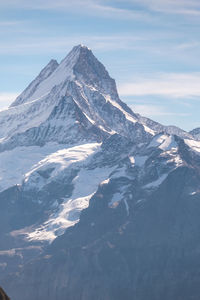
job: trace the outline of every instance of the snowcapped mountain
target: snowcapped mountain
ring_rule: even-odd
[[[86,47],[79,45],[73,49],[62,62],[58,65],[55,61],[51,61],[42,71],[39,75],[8,109],[0,112],[0,121],[1,129],[0,133],[1,143],[0,151],[7,149],[12,149],[17,146],[43,145],[48,142],[69,143],[73,144],[79,141],[96,141],[100,142],[105,138],[114,133],[118,133],[136,140],[135,133],[137,132],[138,137],[142,136],[148,140],[155,132],[138,122],[137,117],[119,98],[114,80],[109,75],[105,68],[94,56],[91,51]],[[6,129],[4,125],[7,124]]]
[[[199,283],[198,272],[198,262],[200,245],[198,237],[199,226],[200,164],[200,143],[193,135],[173,126],[165,126],[136,114],[124,103],[119,99],[115,82],[109,75],[105,68],[87,47],[80,45],[75,47],[59,64],[53,59],[9,108],[0,112],[0,279],[14,300],[40,299],[97,300],[135,299],[140,300],[197,300],[200,294],[195,291],[195,283]]]

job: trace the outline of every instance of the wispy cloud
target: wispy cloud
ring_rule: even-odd
[[[190,0],[192,1],[184,0],[136,0],[127,0],[125,1],[133,4],[137,3],[146,8],[150,10],[162,13],[175,14],[189,15],[196,16],[200,15],[200,4],[199,0]]]
[[[89,14],[99,15],[112,18],[135,19],[141,19],[145,21],[155,20],[157,16],[152,17],[151,13],[153,12],[169,14],[189,15],[198,17],[200,14],[200,5],[199,0],[132,0],[117,0],[112,3],[105,0],[75,0],[71,1],[61,0],[50,0],[46,1],[40,0],[29,1],[25,0],[9,0],[5,1],[0,1],[0,8],[4,8],[12,9],[14,8],[32,10],[49,10],[68,11],[73,10],[74,13]],[[135,9],[135,5],[137,5],[137,9]],[[120,6],[116,5],[120,3]]]
[[[129,9],[125,7],[120,8],[114,5],[108,5],[107,1],[91,0],[75,0],[71,1],[61,0],[50,0],[46,1],[40,0],[31,1],[23,0],[8,0],[5,2],[0,4],[0,8],[14,8],[12,7],[31,10],[49,10],[68,11],[73,10],[74,13],[88,14],[92,14],[97,15],[114,18],[131,19],[141,19],[146,20],[152,19],[148,13],[149,12],[140,11],[132,9]]]
[[[21,22],[17,21],[0,21],[0,27],[10,27],[15,26],[21,24]]]
[[[124,35],[112,35],[92,36],[68,36],[50,37],[52,38],[44,37],[32,37],[24,39],[23,37],[21,38],[10,40],[1,45],[0,50],[0,54],[17,54],[21,55],[28,54],[26,55],[35,54],[40,54],[49,52],[49,48],[52,53],[62,53],[77,44],[83,43],[88,46],[94,50],[108,50],[106,51],[117,49],[138,49],[137,43],[145,41],[145,37],[138,36]]]
[[[182,116],[188,116],[191,114],[187,113],[179,113],[166,110],[166,108],[161,106],[148,104],[132,104],[134,105],[130,105],[134,112],[141,114],[143,116],[149,117],[166,116],[177,116],[181,117]]]
[[[97,4],[95,4],[90,7],[94,10],[95,10],[101,14],[103,14],[108,17],[112,17],[124,19],[133,19],[138,20],[149,21],[153,20],[152,18],[147,12],[135,10],[134,9],[122,8],[118,8],[113,6],[109,6]]]
[[[9,106],[16,98],[19,94],[20,93],[8,93],[4,92],[6,93],[0,93],[0,110],[5,108]]]
[[[200,73],[184,73],[182,74],[178,73],[170,74],[156,74],[151,76],[150,78],[144,77],[137,78],[128,83],[122,84],[119,87],[119,91],[120,95],[125,96],[138,96],[153,95],[169,97],[174,98],[182,98],[199,97],[200,100]]]

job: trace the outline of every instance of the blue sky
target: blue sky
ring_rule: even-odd
[[[187,130],[200,126],[199,112],[200,108],[200,0],[117,0],[113,1],[105,0],[75,0],[71,1],[65,0],[36,0],[32,1],[24,0],[2,0],[0,4],[0,72],[1,76],[0,93],[0,108],[6,107],[35,77],[52,57],[59,61],[66,56],[73,46],[82,43],[91,48],[96,56],[106,67],[111,75],[116,81],[121,99],[130,105],[133,110],[160,122],[164,124],[172,124],[177,125]]]

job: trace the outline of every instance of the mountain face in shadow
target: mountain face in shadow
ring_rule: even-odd
[[[0,286],[0,300],[10,300],[10,299],[6,294],[2,288]]]

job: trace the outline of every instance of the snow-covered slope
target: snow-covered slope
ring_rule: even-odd
[[[45,80],[46,83],[47,78],[49,78],[54,71],[55,71],[58,66],[58,64],[56,60],[51,60],[47,65],[40,73],[35,79],[25,90],[22,94],[17,97],[15,101],[11,104],[11,108],[12,107],[29,102],[30,102],[31,97],[33,96],[34,99],[36,99],[34,96],[37,91],[41,89],[41,86]],[[40,95],[38,98],[39,98],[42,96]]]

